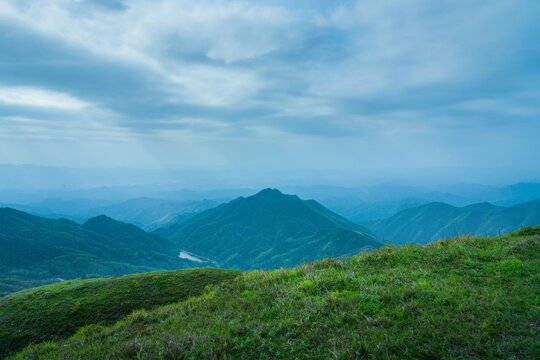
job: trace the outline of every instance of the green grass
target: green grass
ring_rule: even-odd
[[[538,359],[540,355],[538,334],[540,287],[540,226],[523,236],[516,234],[487,238],[459,237],[422,246],[386,247],[345,260],[328,259],[286,270],[245,272],[234,280],[207,289],[203,295],[148,311],[136,311],[112,326],[92,325],[81,329],[67,340],[32,345],[16,356],[21,359],[95,359],[114,358],[163,359],[261,358],[312,359]]]
[[[531,236],[535,235],[540,234],[540,225],[536,225],[538,226],[532,226],[522,227],[522,228],[511,233],[511,235],[516,236]]]
[[[201,294],[207,285],[214,284],[233,278],[238,275],[240,271],[209,268],[199,268],[187,270],[162,271],[112,278],[105,278],[82,280],[72,280],[22,291],[0,298],[0,357],[19,350],[33,342],[41,342],[47,340],[57,340],[70,336],[80,327],[91,324],[112,324],[137,309],[151,309],[158,306],[176,302]]]

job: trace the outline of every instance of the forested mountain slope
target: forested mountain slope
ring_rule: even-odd
[[[180,248],[215,260],[220,267],[244,269],[273,268],[298,265],[303,262],[329,257],[348,256],[356,254],[365,249],[372,249],[382,246],[382,242],[366,229],[330,211],[315,201],[304,201],[293,195],[284,195],[279,190],[266,189],[254,195],[246,198],[241,197],[227,203],[201,213],[182,223],[168,238]]]
[[[82,226],[65,219],[48,219],[7,208],[0,208],[0,296],[27,287],[58,281],[83,277],[109,276],[157,270],[185,268],[204,265],[200,263],[178,258],[177,248],[171,241],[146,233],[132,225],[124,224],[103,216],[92,219]]]
[[[437,239],[464,234],[469,234],[483,236],[489,235],[504,234],[524,226],[540,224],[540,199],[509,207],[496,206],[489,203],[482,203],[461,207],[456,207],[443,203],[432,203],[401,211],[389,217],[373,223],[369,227],[374,233],[389,241],[397,244],[410,243],[426,243]]]

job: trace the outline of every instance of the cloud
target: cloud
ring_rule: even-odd
[[[287,10],[282,8],[244,3],[173,1],[168,0],[149,3],[145,1],[131,1],[124,11],[99,11],[89,4],[95,3],[87,1],[74,2],[65,0],[50,2],[46,4],[38,1],[8,2],[0,11],[5,17],[15,20],[41,33],[49,35],[101,55],[143,65],[165,76],[169,73],[174,77],[174,69],[164,67],[176,64],[189,65],[181,59],[182,55],[203,55],[212,60],[224,61],[228,63],[259,57],[281,47],[285,39],[290,36],[290,32],[294,19]],[[179,53],[180,57],[170,56]]]
[[[283,0],[237,1],[131,0],[58,0],[45,2],[34,0],[7,0],[0,3],[0,82],[0,130],[14,139],[19,134],[39,133],[42,137],[74,139],[84,137],[145,143],[145,148],[164,142],[180,142],[207,155],[220,154],[220,163],[234,162],[234,156],[257,158],[257,143],[267,160],[272,155],[270,144],[306,154],[296,158],[314,164],[308,157],[335,158],[325,165],[352,162],[345,144],[366,153],[380,154],[380,161],[392,162],[406,153],[412,163],[423,161],[436,163],[468,159],[453,148],[470,149],[489,133],[492,139],[504,133],[509,144],[530,143],[538,133],[540,66],[540,47],[536,39],[539,30],[540,3],[531,0],[471,1],[326,1],[292,2]],[[244,138],[250,138],[247,155],[240,148]],[[330,153],[321,157],[320,147]]]
[[[68,94],[30,87],[4,87],[0,86],[0,102],[10,105],[14,105],[60,109],[65,110],[82,110],[92,105],[82,100],[76,98]]]

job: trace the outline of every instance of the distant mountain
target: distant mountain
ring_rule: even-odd
[[[105,215],[100,215],[86,221],[82,226],[83,228],[114,239],[118,242],[120,246],[131,247],[138,250],[163,252],[166,249],[170,251],[175,248],[174,247],[173,243],[168,240],[152,234],[148,233],[136,226],[131,224],[127,224],[113,219]]]
[[[51,220],[8,208],[0,208],[0,295],[27,287],[57,281],[84,277],[109,276],[164,269],[178,269],[211,264],[202,259],[192,260],[179,258],[177,248],[171,241],[145,232],[137,227],[119,222],[104,216],[99,216],[88,221],[82,226],[65,219]]]
[[[1,207],[7,207],[30,213],[34,215],[55,219],[63,217],[76,222],[81,223],[91,217],[103,214],[120,221],[130,223],[149,231],[179,222],[197,213],[214,207],[220,204],[220,201],[212,200],[188,201],[172,200],[142,197],[131,199],[117,203],[109,201],[96,201],[85,199],[73,199],[49,198],[39,202],[28,204],[20,204],[0,203]]]
[[[149,198],[135,198],[116,204],[94,209],[91,212],[95,214],[104,214],[118,220],[131,223],[149,231],[174,223],[184,216],[191,216],[197,213],[218,206],[219,202],[211,200],[192,201],[188,202],[175,200],[169,200]]]
[[[182,213],[175,216],[172,216],[165,219],[164,220],[161,227],[153,230],[149,230],[153,234],[163,237],[168,237],[174,234],[179,231],[183,223],[197,214],[197,212],[188,212],[186,213]]]
[[[374,222],[369,227],[373,232],[387,240],[398,244],[407,243],[425,243],[442,238],[451,237],[462,234],[483,235],[495,235],[499,233],[507,233],[521,227],[540,224],[540,199],[533,201],[509,207],[496,206],[489,203],[480,203],[462,207],[456,207],[443,203],[432,203],[409,209],[404,210],[382,220]]]
[[[428,203],[430,202],[422,199],[408,199],[392,201],[367,202],[359,198],[351,197],[353,198],[330,198],[321,200],[321,203],[328,208],[340,215],[357,223],[361,223],[380,219],[391,215],[399,211]]]
[[[507,186],[486,186],[471,184],[431,186],[409,186],[385,184],[355,188],[344,188],[328,186],[296,187],[287,187],[287,191],[297,194],[301,197],[312,198],[316,200],[326,207],[344,217],[358,223],[377,220],[388,217],[402,210],[427,204],[433,202],[441,202],[460,207],[483,202],[489,202],[496,205],[509,206],[540,198],[540,183],[521,183]]]
[[[255,194],[255,190],[247,188],[240,188],[205,190],[185,190],[178,184],[167,185],[143,185],[96,187],[75,189],[63,188],[27,190],[6,188],[0,190],[0,206],[14,208],[31,214],[55,219],[62,217],[81,223],[94,216],[103,214],[121,221],[131,223],[148,231],[152,231],[179,223],[198,213],[240,196],[249,196]],[[305,186],[290,186],[285,188],[286,192],[296,194],[302,198],[315,199],[324,206],[340,215],[357,223],[378,220],[394,214],[399,211],[433,202],[442,202],[455,206],[463,206],[483,202],[489,202],[496,205],[509,206],[540,198],[540,183],[525,183],[503,186],[491,186],[468,184],[429,186],[425,185],[410,186],[388,183],[382,184],[352,188],[323,185]],[[32,178],[26,173],[25,179]],[[0,178],[4,175],[1,171],[0,164]],[[11,181],[13,185],[19,182]]]
[[[531,201],[540,198],[540,183],[536,182],[530,182],[528,183],[519,183],[506,186],[497,187],[467,184],[450,186],[446,189],[446,191],[464,196],[470,198],[477,199],[477,202],[490,202],[497,205],[509,206]]]
[[[315,201],[304,201],[293,195],[285,195],[275,189],[266,189],[254,195],[246,198],[241,197],[199,214],[179,225],[175,232],[169,235],[169,239],[176,243],[179,248],[212,258],[220,267],[245,269],[272,268],[297,265],[303,262],[329,257],[345,256],[355,254],[364,249],[382,247],[381,241],[366,229],[330,211]]]

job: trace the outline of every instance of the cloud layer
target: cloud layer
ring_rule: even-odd
[[[248,1],[116,0],[8,0],[0,3],[0,136],[0,162],[57,165],[120,166],[233,169],[263,166],[270,168],[372,171],[380,167],[455,166],[538,166],[536,145],[540,130],[540,46],[536,38],[540,32],[540,4],[533,0],[465,1]]]

